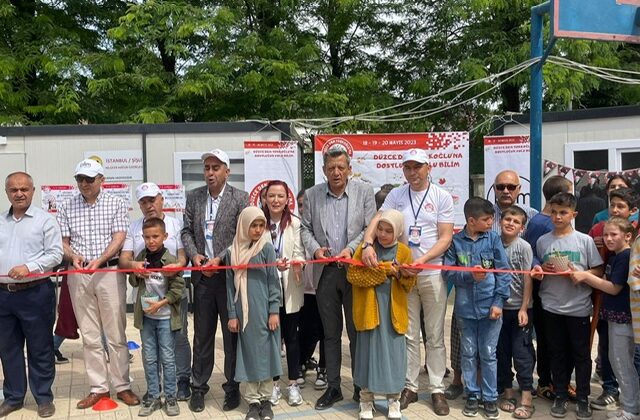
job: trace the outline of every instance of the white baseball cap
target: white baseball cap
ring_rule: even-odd
[[[146,197],[155,197],[159,194],[161,194],[161,190],[159,188],[156,184],[151,182],[147,182],[139,185],[136,189],[136,197],[138,201]]]
[[[420,163],[429,163],[426,151],[422,149],[413,148],[408,150],[404,153],[402,163],[409,161],[414,161]]]
[[[77,164],[75,171],[75,175],[82,175],[93,178],[99,175],[104,175],[104,169],[102,165],[96,161],[92,159],[85,159]]]
[[[214,149],[210,151],[203,154],[202,153],[201,159],[203,162],[207,159],[211,157],[213,157],[217,159],[223,163],[228,167],[230,166],[230,161],[228,156],[225,152],[220,149]]]

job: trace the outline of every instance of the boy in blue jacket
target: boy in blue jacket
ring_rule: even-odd
[[[505,273],[454,271],[444,271],[445,278],[456,286],[455,306],[454,310],[461,333],[461,366],[463,379],[468,397],[463,412],[465,416],[474,417],[478,414],[480,395],[482,395],[486,417],[490,419],[500,418],[497,403],[497,365],[496,350],[502,323],[502,309],[505,301],[509,298],[511,276]],[[451,245],[445,255],[444,265],[473,267],[480,269],[509,269],[507,256],[499,235],[491,230],[495,211],[490,201],[477,197],[471,197],[464,205],[466,224],[463,230],[455,234]],[[479,365],[481,373],[480,384],[478,386],[477,369]]]

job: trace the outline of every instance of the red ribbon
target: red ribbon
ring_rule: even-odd
[[[26,278],[33,277],[60,276],[71,274],[89,274],[105,272],[112,273],[116,272],[129,273],[166,272],[199,271],[214,271],[230,269],[245,269],[278,266],[280,263],[274,262],[275,263],[235,265],[173,267],[162,268],[146,269],[108,269],[110,268],[88,270],[82,269],[78,270],[74,269],[57,271],[58,272],[30,273]],[[530,270],[487,269],[478,267],[452,266],[433,264],[412,264],[407,267],[428,270],[434,270],[468,272],[527,274],[530,274]],[[364,266],[363,262],[354,260],[350,258],[331,257],[327,258],[303,261],[288,261],[290,265],[303,264],[315,264],[338,263],[361,266]],[[569,272],[560,273],[543,271],[539,274],[548,275],[568,275]],[[5,278],[10,277],[5,274],[0,276]]]

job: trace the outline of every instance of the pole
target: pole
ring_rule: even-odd
[[[530,92],[530,203],[532,207],[541,210],[542,174],[542,96],[543,82],[542,69],[544,64],[543,51],[543,16],[550,11],[550,1],[547,2],[531,8],[531,58],[540,58],[540,61],[534,64],[531,68]]]

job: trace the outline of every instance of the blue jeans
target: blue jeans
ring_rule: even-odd
[[[600,319],[597,325],[597,330],[599,338],[599,342],[598,349],[600,358],[602,377],[602,388],[604,392],[613,395],[619,395],[619,386],[609,358],[609,334],[608,321]]]
[[[483,401],[496,402],[498,397],[497,388],[497,364],[496,351],[502,324],[502,318],[495,320],[485,318],[477,320],[458,317],[457,321],[461,332],[461,369],[466,392],[469,397],[479,399],[481,393]],[[478,386],[477,376],[478,358],[482,377],[480,386]]]
[[[143,317],[143,327],[141,331],[142,349],[143,362],[147,387],[147,391],[151,397],[155,399],[160,397],[160,382],[158,364],[160,362],[162,366],[164,391],[167,398],[175,398],[177,391],[176,369],[174,348],[175,338],[175,333],[171,331],[169,319],[158,320],[146,317]]]

